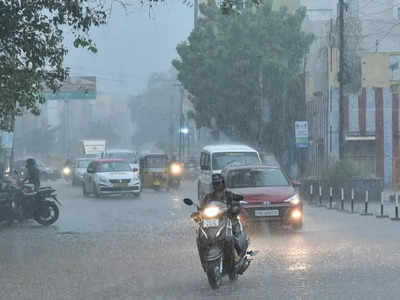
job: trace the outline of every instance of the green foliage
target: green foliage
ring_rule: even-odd
[[[368,177],[368,175],[364,174],[357,164],[353,161],[349,159],[343,159],[333,163],[324,170],[323,171],[322,178],[334,184],[342,183],[347,181],[351,179],[362,178]]]
[[[271,1],[266,1],[258,6],[243,9],[239,15],[225,16],[212,0],[207,5],[202,5],[200,9],[203,17],[199,20],[198,25],[186,41],[178,45],[177,49],[180,59],[174,60],[172,65],[179,71],[178,78],[185,88],[191,94],[195,112],[195,119],[198,127],[212,127],[213,120],[215,120],[217,128],[229,136],[251,143],[256,141],[260,132],[260,124],[264,128],[263,143],[273,145],[275,154],[287,144],[295,131],[288,129],[298,117],[299,111],[305,111],[299,107],[304,99],[299,86],[303,86],[299,75],[302,71],[302,62],[314,37],[303,32],[301,28],[305,15],[305,9],[299,9],[291,14],[286,7],[273,11]],[[260,100],[262,92],[270,110],[271,121],[262,119]],[[260,77],[262,84],[261,90]]]
[[[12,130],[15,117],[28,111],[34,114],[39,114],[41,105],[45,100],[41,95],[44,83],[55,92],[67,77],[69,71],[62,64],[67,51],[63,42],[63,34],[66,29],[75,35],[74,46],[85,48],[92,52],[97,51],[94,43],[88,35],[89,29],[94,26],[98,26],[106,22],[106,13],[100,2],[96,4],[88,0],[54,0],[26,1],[6,0],[0,2],[0,122],[0,126],[8,130]]]

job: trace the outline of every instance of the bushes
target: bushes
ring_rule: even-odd
[[[372,174],[367,174],[363,172],[358,165],[353,161],[349,159],[343,159],[333,163],[324,170],[322,175],[322,179],[334,184],[342,183],[349,180],[356,179],[370,179],[374,177],[370,175]]]

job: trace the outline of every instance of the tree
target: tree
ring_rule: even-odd
[[[149,78],[146,90],[140,94],[131,98],[130,103],[131,120],[135,125],[136,129],[133,140],[136,145],[150,143],[156,141],[160,145],[164,145],[168,144],[171,148],[177,135],[179,114],[179,107],[178,105],[180,97],[175,73],[154,73]]]
[[[244,8],[238,16],[225,16],[211,0],[208,4],[200,7],[203,17],[199,21],[198,25],[186,41],[178,45],[177,49],[180,59],[174,60],[173,65],[178,71],[178,78],[186,90],[191,94],[195,112],[194,118],[199,126],[212,127],[212,120],[216,120],[216,127],[227,135],[254,145],[262,134],[262,146],[273,145],[274,152],[278,153],[289,144],[294,135],[293,125],[298,113],[298,106],[304,98],[298,91],[299,74],[302,70],[302,62],[314,37],[303,32],[301,28],[305,15],[304,8],[291,13],[285,8],[272,10],[272,1],[267,1],[257,7]],[[270,119],[264,117],[266,109],[270,112]]]
[[[73,46],[86,48],[90,51],[96,52],[95,44],[88,35],[89,29],[94,26],[98,26],[106,22],[106,13],[102,5],[96,5],[90,0],[43,0],[37,1],[19,0],[5,0],[0,2],[0,118],[2,127],[8,130],[12,129],[15,117],[26,111],[36,114],[40,113],[40,106],[45,100],[42,93],[44,83],[55,92],[67,77],[68,71],[62,64],[67,51],[63,43],[63,34],[66,29],[70,29],[75,37]]]

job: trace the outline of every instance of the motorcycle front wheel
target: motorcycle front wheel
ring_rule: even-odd
[[[58,220],[59,215],[59,211],[58,207],[54,202],[46,201],[40,204],[38,209],[37,210],[34,215],[34,220],[40,224],[46,226],[52,225],[54,223]]]
[[[207,262],[207,273],[208,281],[212,289],[217,289],[220,287],[222,280],[222,258],[219,259],[214,261],[211,261]]]

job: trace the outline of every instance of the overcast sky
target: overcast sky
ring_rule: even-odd
[[[112,15],[108,25],[93,30],[91,35],[95,40],[99,50],[97,54],[93,55],[84,50],[71,48],[65,62],[67,66],[71,67],[71,75],[94,75],[98,77],[97,88],[99,92],[111,93],[122,97],[132,94],[137,94],[145,88],[148,76],[153,72],[168,71],[171,67],[171,60],[176,57],[176,45],[187,38],[193,28],[193,8],[184,5],[178,0],[168,1],[168,5],[163,4],[152,10],[150,16],[147,8],[137,6],[130,9],[128,15],[120,6],[114,6]],[[66,42],[71,45],[70,37],[66,36]]]

